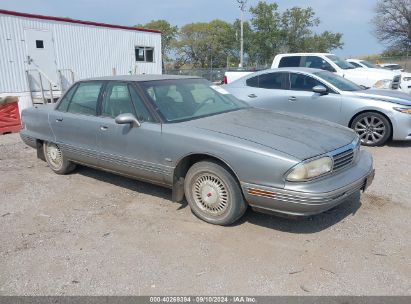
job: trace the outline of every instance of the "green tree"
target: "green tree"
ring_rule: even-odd
[[[342,39],[342,33],[333,33],[326,31],[320,34],[315,34],[312,36],[305,39],[303,43],[302,50],[305,52],[329,52],[334,49],[342,48],[343,44]]]
[[[252,16],[251,21],[253,32],[252,38],[253,46],[246,50],[256,61],[267,66],[272,60],[274,55],[278,53],[291,52],[327,52],[343,46],[342,40],[342,34],[326,31],[319,34],[314,33],[314,29],[320,24],[319,18],[315,17],[315,13],[312,8],[303,8],[295,7],[285,10],[282,14],[278,10],[278,6],[275,2],[270,4],[260,1],[255,7],[251,7],[250,10]]]
[[[319,18],[316,18],[313,9],[309,7],[305,9],[297,7],[285,10],[281,17],[281,25],[283,44],[283,51],[294,52],[328,52],[336,48],[341,48],[343,44],[341,41],[342,34],[338,33],[333,33],[326,31],[320,34],[314,34],[312,29],[316,27],[320,24]]]
[[[252,16],[251,21],[253,32],[252,43],[255,45],[247,51],[252,55],[257,63],[266,65],[271,61],[274,54],[278,51],[281,44],[280,15],[278,11],[278,5],[275,3],[268,3],[261,1],[254,7],[250,7],[250,12]]]
[[[177,48],[177,57],[180,64],[189,63],[197,67],[203,68],[208,67],[212,64],[214,66],[224,66],[229,55],[233,53],[233,47],[235,39],[235,35],[232,26],[227,22],[220,20],[214,20],[208,23],[193,23],[185,25],[179,30],[178,40],[176,44]]]
[[[145,28],[148,29],[152,29],[160,31],[162,36],[162,54],[163,62],[167,62],[170,58],[170,55],[174,48],[178,31],[178,26],[172,26],[168,21],[164,20],[153,20],[143,25],[136,25],[135,27]]]

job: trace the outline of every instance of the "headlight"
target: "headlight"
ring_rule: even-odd
[[[352,141],[354,156],[354,161],[355,159],[356,161],[359,156],[360,149],[361,145],[361,141],[358,135],[357,135],[353,142]]]
[[[393,109],[402,113],[411,114],[411,108],[406,108],[394,107]]]
[[[404,76],[402,79],[402,81],[411,81],[411,77],[409,76]]]
[[[287,181],[304,181],[320,176],[329,172],[331,172],[332,168],[333,162],[331,158],[327,156],[328,157],[324,157],[310,161],[300,163],[293,167],[286,177]]]
[[[391,80],[389,79],[383,79],[385,80],[380,80],[376,82],[373,86],[374,88],[383,89],[390,89],[391,87]]]
[[[352,141],[353,148],[354,146],[354,150],[355,150],[360,147],[360,138],[357,133],[356,136],[353,142]]]

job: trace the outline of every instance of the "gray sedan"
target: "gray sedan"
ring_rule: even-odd
[[[251,106],[303,114],[328,120],[354,129],[360,137],[363,145],[375,146],[385,144],[389,139],[400,140],[411,140],[411,95],[397,91],[387,90],[366,89],[344,78],[327,71],[307,68],[281,68],[257,72],[246,76],[225,86],[225,89],[238,98],[248,102]]]
[[[37,150],[38,157],[46,161],[51,169],[58,174],[69,174],[78,163],[171,188],[173,201],[183,201],[184,195],[193,212],[200,218],[210,223],[224,225],[232,223],[242,216],[248,205],[260,209],[295,215],[308,215],[320,213],[341,203],[351,194],[366,189],[373,179],[374,174],[372,158],[369,153],[360,150],[359,139],[355,132],[339,125],[304,117],[253,108],[203,79],[177,76],[121,76],[86,80],[75,83],[60,100],[57,105],[40,106],[22,111],[23,129],[20,134],[24,142]]]

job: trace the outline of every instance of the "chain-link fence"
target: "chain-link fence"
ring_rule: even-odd
[[[397,64],[401,66],[405,71],[410,72],[411,72],[411,56],[398,56],[394,57],[370,57],[366,59],[376,64]]]
[[[212,82],[217,83],[222,83],[224,78],[224,75],[227,69],[225,68],[196,68],[192,69],[179,69],[167,70],[163,70],[163,74],[179,75],[183,75],[194,76],[202,77]]]

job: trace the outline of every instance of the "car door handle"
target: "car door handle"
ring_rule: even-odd
[[[56,122],[62,122],[63,120],[63,118],[56,118]]]
[[[297,100],[298,99],[294,96],[291,96],[291,98],[290,96],[288,100],[291,102],[293,102]]]
[[[105,131],[109,128],[107,126],[101,125],[100,128],[102,131]]]
[[[254,94],[249,94],[248,97],[251,98],[255,98],[258,96]]]

